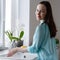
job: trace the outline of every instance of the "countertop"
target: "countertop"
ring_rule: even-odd
[[[4,51],[0,51],[0,60],[36,60],[37,56],[37,54],[33,53],[35,54],[29,53],[24,53],[18,52],[11,57],[7,57],[7,53],[10,51],[7,50],[2,50]]]

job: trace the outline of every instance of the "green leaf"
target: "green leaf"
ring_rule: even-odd
[[[24,31],[21,31],[19,37],[20,41],[23,36],[24,34]]]
[[[10,40],[10,41],[14,40],[18,41],[19,39],[20,41],[23,36],[24,34],[24,31],[21,31],[19,35],[19,37],[17,37],[13,36],[13,33],[9,31],[7,31],[5,32],[8,37]]]
[[[56,38],[56,44],[59,44],[59,39]]]
[[[12,39],[16,40],[20,40],[19,39],[18,37],[12,37]]]
[[[8,37],[10,40],[11,42],[12,40],[12,34],[13,36],[12,32],[8,31],[5,32]]]

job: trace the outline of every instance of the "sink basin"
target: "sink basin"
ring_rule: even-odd
[[[37,58],[37,54],[33,53],[35,54],[29,53],[23,53],[19,52],[15,54],[11,57],[7,57],[7,54],[0,55],[0,60],[35,60]]]

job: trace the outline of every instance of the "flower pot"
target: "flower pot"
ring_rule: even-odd
[[[23,41],[22,40],[18,40],[20,41],[17,41],[16,45],[17,47],[21,47],[23,45]]]

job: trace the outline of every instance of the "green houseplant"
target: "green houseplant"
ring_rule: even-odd
[[[22,37],[24,36],[24,31],[22,31],[20,32],[18,37],[12,35],[14,34],[10,31],[6,31],[5,33],[8,37],[11,42],[14,41],[14,42],[17,41],[16,46],[19,47],[23,45]]]
[[[55,38],[56,42],[56,47],[59,48],[59,39],[57,38]]]
[[[59,44],[59,39],[56,38],[56,44]]]

